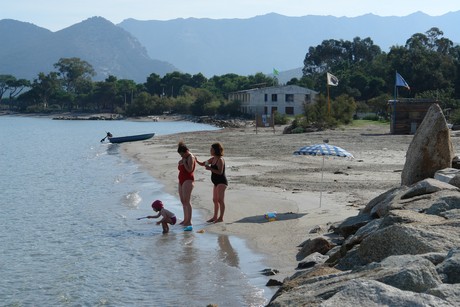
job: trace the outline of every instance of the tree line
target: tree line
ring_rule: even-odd
[[[240,115],[240,102],[227,100],[227,93],[259,87],[277,85],[276,78],[259,73],[247,76],[228,74],[207,78],[200,73],[194,75],[178,72],[168,73],[162,77],[154,73],[147,76],[143,84],[109,75],[104,81],[92,81],[95,72],[91,64],[78,58],[61,58],[54,66],[55,70],[48,73],[40,72],[34,80],[17,79],[11,75],[0,75],[0,105],[19,112],[49,112],[53,111],[110,112],[123,114],[128,116],[157,115],[166,112],[199,115],[213,115],[220,114],[234,116]],[[397,88],[399,97],[422,98],[431,98],[439,100],[442,108],[459,109],[460,85],[460,47],[444,36],[439,28],[431,28],[427,32],[413,34],[406,42],[405,46],[392,46],[388,52],[384,52],[369,38],[362,39],[358,36],[351,41],[329,39],[314,47],[310,47],[305,55],[302,77],[292,79],[287,83],[306,87],[322,93],[326,92],[326,73],[330,72],[340,80],[338,86],[330,88],[330,98],[340,111],[333,115],[338,116],[341,111],[351,115],[356,109],[385,114],[387,101],[394,96],[396,70],[409,84],[411,89]],[[310,106],[306,110],[306,118],[317,118],[324,114],[324,107],[319,106],[315,109]],[[355,110],[339,106],[345,102],[350,104]],[[318,104],[324,104],[324,95],[319,95]]]
[[[199,115],[207,115],[224,114],[234,116],[239,115],[239,102],[227,102],[227,94],[235,91],[273,84],[273,79],[261,73],[248,76],[241,76],[234,74],[228,74],[207,79],[204,75],[200,73],[193,75],[176,71],[161,77],[157,74],[153,73],[146,78],[146,82],[139,84],[131,80],[121,79],[111,75],[104,80],[95,82],[91,80],[95,73],[93,67],[87,62],[78,58],[62,58],[53,66],[56,70],[47,74],[40,72],[37,78],[31,82],[24,79],[17,79],[11,75],[0,75],[0,104],[7,107],[11,110],[22,112],[48,112],[59,111],[100,112],[110,112],[124,114],[129,116],[156,115],[166,112]]]
[[[413,98],[429,98],[438,100],[443,109],[459,110],[460,99],[460,46],[443,36],[443,32],[439,28],[433,27],[426,32],[413,34],[406,42],[404,46],[392,46],[388,53],[384,52],[369,38],[362,39],[356,36],[353,41],[335,40],[325,40],[318,46],[309,48],[304,60],[303,77],[299,80],[291,80],[290,83],[302,85],[313,88],[322,93],[326,92],[326,73],[330,72],[339,79],[338,87],[330,87],[330,94],[333,100],[342,95],[350,97],[355,101],[358,109],[371,110],[377,113],[385,113],[387,108],[387,101],[395,96],[396,89],[398,97]],[[410,89],[395,86],[395,77],[397,71],[409,83]]]

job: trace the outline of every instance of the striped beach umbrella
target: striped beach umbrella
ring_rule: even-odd
[[[321,170],[321,185],[323,181],[324,160],[325,156],[329,156],[342,157],[353,159],[353,155],[344,149],[340,147],[331,145],[326,143],[318,144],[301,147],[300,149],[294,152],[294,155],[306,155],[319,156],[323,156]],[[321,208],[322,194],[322,188],[320,191],[320,206]]]
[[[346,157],[353,158],[353,155],[347,151],[340,147],[331,145],[325,143],[323,144],[318,144],[307,146],[302,147],[298,150],[294,152],[294,155],[306,155],[325,156],[329,156]]]

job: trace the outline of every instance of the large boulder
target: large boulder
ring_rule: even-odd
[[[303,259],[307,256],[316,252],[320,253],[321,254],[326,254],[329,250],[333,248],[333,244],[330,242],[325,238],[321,237],[316,237],[318,238],[310,239],[308,240],[303,243],[302,242],[302,247],[301,249],[296,256],[296,259],[299,261]]]
[[[325,307],[334,306],[348,307],[365,306],[424,306],[441,307],[456,306],[451,304],[446,300],[437,297],[432,295],[416,293],[408,291],[404,291],[373,280],[360,279],[350,281],[341,288],[336,294],[326,301],[317,306]],[[307,305],[311,307],[316,305]]]
[[[437,192],[443,190],[449,190],[460,191],[458,187],[452,185],[432,178],[427,178],[412,185],[408,191],[401,196],[401,199],[405,199],[412,198],[418,196]]]
[[[460,248],[451,249],[447,255],[446,260],[437,266],[437,271],[445,283],[456,284],[460,283]]]
[[[380,229],[363,239],[361,243],[353,248],[342,258],[338,262],[336,268],[343,270],[348,270],[360,265],[364,265],[373,262],[378,262],[392,255],[400,255],[409,254],[413,255],[434,252],[447,252],[453,246],[460,246],[460,238],[458,238],[458,233],[460,225],[454,222],[450,223],[447,221],[443,223],[420,223],[396,224]]]
[[[420,256],[404,255],[397,256],[391,256],[378,263],[373,263],[368,267],[382,270],[375,273],[374,279],[402,290],[422,293],[432,288],[436,287],[442,283],[441,279],[437,272],[434,264],[428,260]]]
[[[390,256],[380,263],[373,263],[358,269],[342,272],[320,265],[286,279],[281,287],[274,296],[268,306],[375,306],[379,305],[396,306],[450,306],[446,298],[427,294],[431,289],[437,289],[442,283],[434,264],[422,255],[414,256],[410,255]],[[437,290],[440,295],[449,295],[445,290]]]
[[[453,306],[460,306],[460,284],[442,284],[437,287],[429,290],[428,289],[427,294],[433,295],[442,299],[449,303]]]
[[[449,128],[442,112],[438,104],[433,104],[429,109],[424,119],[416,132],[407,152],[405,164],[401,176],[401,185],[411,185],[426,178],[434,178],[436,171],[451,167],[454,156],[453,146],[451,141]]]

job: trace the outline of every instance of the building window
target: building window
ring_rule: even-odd
[[[272,107],[271,112],[271,114],[275,113],[275,111],[276,113],[278,108],[277,107]]]
[[[264,97],[264,101],[267,102],[268,100],[268,94],[265,94]]]
[[[285,102],[294,102],[294,94],[286,94],[285,97]]]
[[[278,101],[277,100],[277,94],[272,94],[271,97],[273,99],[270,99],[274,102]]]
[[[294,115],[294,107],[286,107],[285,110],[285,114],[290,115]]]
[[[307,102],[311,102],[311,95],[310,94],[306,94],[305,97],[305,101]]]

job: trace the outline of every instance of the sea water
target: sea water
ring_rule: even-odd
[[[187,122],[80,121],[54,120],[47,118],[0,116],[0,212],[0,306],[203,306],[213,303],[222,306],[260,306],[266,304],[273,291],[264,286],[268,279],[261,275],[263,258],[246,247],[245,242],[237,237],[196,232],[205,222],[198,209],[194,211],[195,230],[185,233],[179,225],[172,226],[169,234],[163,235],[153,219],[136,219],[153,213],[149,205],[155,199],[160,199],[181,218],[182,210],[177,195],[166,194],[162,185],[121,153],[119,145],[99,142],[109,130],[114,136],[151,133],[162,135],[180,132],[217,129],[211,126]]]

